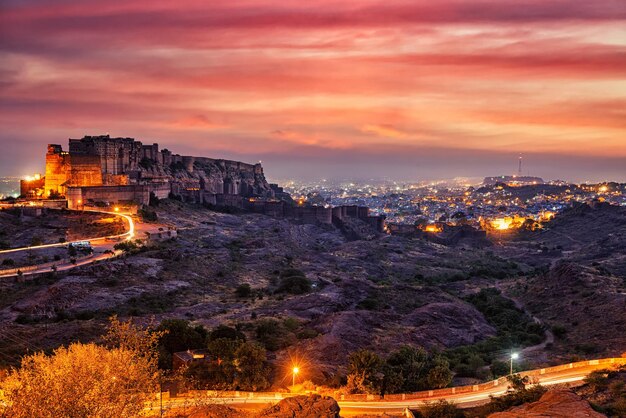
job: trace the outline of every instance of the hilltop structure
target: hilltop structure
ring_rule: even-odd
[[[91,206],[123,205],[136,208],[149,204],[151,198],[175,198],[188,202],[238,209],[283,218],[290,218],[305,223],[334,224],[344,229],[354,218],[362,221],[382,233],[385,229],[385,216],[371,216],[367,207],[348,206],[330,207],[295,204],[287,192],[276,184],[270,184],[266,181],[261,163],[249,164],[237,161],[178,155],[166,149],[160,150],[158,144],[146,145],[132,138],[113,138],[105,136],[86,136],[80,139],[69,139],[69,151],[64,151],[59,144],[49,144],[46,156],[46,175],[35,183],[23,182],[23,195],[38,198],[65,198],[69,209],[81,209]]]
[[[483,181],[483,186],[490,186],[495,185],[499,183],[503,183],[512,186],[534,185],[539,184],[545,184],[544,180],[540,177],[530,176],[507,175],[505,176],[501,176],[485,177]]]
[[[86,136],[80,139],[69,139],[69,151],[64,151],[60,145],[50,144],[46,155],[45,196],[66,196],[69,208],[79,208],[84,205],[102,203],[132,202],[138,205],[148,204],[151,194],[160,199],[173,195],[187,201],[216,204],[220,201],[236,200],[240,198],[260,197],[267,198],[273,197],[272,189],[265,179],[261,164],[248,164],[237,161],[178,155],[166,149],[160,150],[158,144],[146,145],[132,138],[112,138],[108,135],[98,136]]]

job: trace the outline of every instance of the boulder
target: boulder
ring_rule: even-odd
[[[263,411],[257,418],[339,418],[340,409],[337,403],[332,397],[317,395],[306,396],[302,395],[287,398],[282,400],[275,405]]]

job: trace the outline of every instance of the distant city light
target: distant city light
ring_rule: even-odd
[[[499,218],[492,221],[492,225],[495,229],[500,230],[507,230],[511,227],[512,221],[504,218]]]

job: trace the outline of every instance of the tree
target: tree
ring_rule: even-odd
[[[220,325],[214,329],[209,333],[208,337],[209,341],[215,340],[220,338],[224,338],[234,340],[240,340],[245,342],[246,340],[245,334],[244,334],[236,329],[225,325]]]
[[[21,368],[12,370],[6,379],[0,382],[0,393],[4,393],[4,402],[0,402],[0,416],[19,418],[61,417],[74,418],[84,417],[121,418],[138,416],[156,387],[156,375],[149,356],[138,356],[136,352],[125,347],[109,349],[100,345],[75,343],[66,348],[59,348],[50,356],[39,353],[23,358]]]
[[[402,385],[399,389],[403,392],[413,392],[419,390],[424,386],[423,381],[428,371],[427,367],[428,357],[428,353],[421,347],[415,347],[408,345],[403,345],[396,351],[391,354],[386,361],[392,371],[400,375],[402,381]]]
[[[365,349],[361,349],[350,354],[349,358],[347,382],[347,387],[350,393],[369,393],[376,392],[380,386],[381,376],[380,377],[381,367],[383,363],[380,357],[375,353]]]
[[[237,372],[236,383],[238,388],[242,390],[249,390],[256,391],[266,389],[269,385],[268,377],[269,369],[266,358],[266,352],[264,348],[254,343],[242,343],[235,353],[235,358],[234,363]]]
[[[192,349],[204,348],[206,344],[208,333],[205,328],[200,325],[194,327],[190,325],[188,321],[180,319],[167,319],[162,321],[156,330],[163,333],[158,342],[159,360],[159,367],[163,369],[167,369],[171,368],[172,356],[173,353]]]
[[[311,283],[307,277],[301,276],[291,276],[289,277],[285,277],[282,279],[278,288],[276,291],[278,293],[288,293],[296,295],[307,293],[311,290]]]
[[[109,317],[110,322],[104,337],[105,344],[111,348],[117,348],[126,349],[133,352],[139,357],[146,357],[156,364],[158,342],[167,331],[159,330],[154,331],[152,320],[148,327],[144,328],[134,324],[130,321],[119,321],[116,315]]]
[[[453,375],[447,364],[439,364],[431,368],[426,376],[426,380],[428,387],[436,389],[448,387],[447,386],[451,383]]]

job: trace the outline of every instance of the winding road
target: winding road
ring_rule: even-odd
[[[17,270],[20,270],[23,276],[52,272],[53,271],[64,271],[114,257],[118,256],[122,252],[114,250],[114,245],[118,242],[124,240],[130,240],[138,236],[141,237],[146,233],[152,233],[163,225],[146,224],[140,223],[136,224],[132,216],[122,213],[97,210],[83,210],[89,212],[100,213],[118,216],[125,220],[128,225],[127,231],[121,234],[108,236],[89,238],[76,241],[10,249],[0,251],[0,255],[15,253],[23,251],[33,251],[50,248],[61,247],[66,247],[73,243],[89,241],[93,250],[93,256],[79,259],[74,263],[67,262],[53,265],[49,263],[42,265],[23,267],[10,270],[4,270],[4,274],[0,272],[0,278],[8,278],[18,276]]]
[[[342,416],[348,416],[366,414],[401,413],[407,409],[416,409],[426,404],[440,400],[445,400],[453,403],[460,407],[471,407],[483,404],[489,401],[491,397],[496,397],[507,393],[508,383],[503,379],[480,385],[453,388],[402,395],[393,395],[387,399],[355,399],[337,399]],[[231,392],[225,393],[221,396],[215,396],[215,392],[211,393],[198,391],[194,396],[164,399],[163,404],[164,409],[173,409],[187,407],[191,405],[212,403],[229,405],[240,408],[253,409],[262,409],[283,399],[294,395],[287,393],[275,393]],[[528,377],[535,383],[539,383],[544,386],[580,382],[591,372],[626,364],[626,358],[613,358],[586,361],[578,363],[572,363],[547,369],[531,370],[519,374]],[[161,407],[156,400],[146,409],[157,410]],[[405,396],[407,399],[397,399]]]

